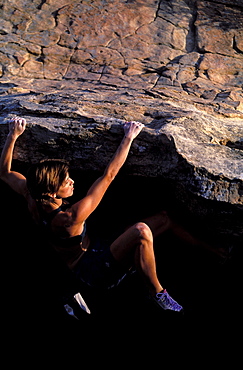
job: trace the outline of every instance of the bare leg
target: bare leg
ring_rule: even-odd
[[[163,288],[158,279],[156,271],[156,266],[153,245],[153,236],[151,231],[149,227],[145,223],[139,222],[127,230],[119,237],[113,242],[110,248],[114,258],[125,265],[130,267],[135,261],[136,268],[140,273],[149,289],[151,295],[155,295],[163,290]]]
[[[178,304],[163,288],[158,279],[156,271],[156,266],[153,245],[153,234],[149,226],[143,222],[139,222],[124,232],[110,247],[112,253],[115,259],[130,267],[133,261],[135,261],[136,268],[140,273],[146,284],[152,297],[156,304],[165,310],[170,310],[179,312],[183,311],[183,307]],[[162,216],[154,216],[151,221],[154,227],[154,231],[155,235],[168,228],[167,222],[158,224],[157,221]],[[158,226],[158,229],[154,226]]]
[[[193,244],[197,242],[193,237],[183,229],[176,225],[169,217],[165,210],[144,220],[140,222],[129,228],[119,237],[113,242],[110,248],[115,259],[129,267],[135,262],[136,268],[141,274],[152,295],[154,295],[164,289],[163,288],[157,277],[153,243],[153,239],[168,230],[171,230],[184,240]]]
[[[196,246],[209,251],[221,257],[226,257],[226,251],[222,248],[215,248],[207,243],[197,238],[191,234],[185,229],[180,225],[172,220],[168,215],[166,211],[161,211],[161,212],[153,216],[147,218],[142,221],[147,224],[150,228],[153,234],[154,238],[162,234],[166,231],[169,230],[175,235],[182,241],[192,246]]]

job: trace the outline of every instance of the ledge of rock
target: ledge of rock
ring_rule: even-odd
[[[122,137],[122,123],[127,120],[137,120],[143,122],[146,127],[133,144],[131,153],[125,166],[126,174],[168,179],[185,188],[187,192],[206,199],[224,202],[239,208],[243,203],[243,91],[243,6],[241,0],[200,1],[192,0],[162,0],[106,1],[96,0],[91,2],[62,0],[18,0],[13,3],[5,1],[0,9],[0,134],[2,147],[7,130],[7,121],[16,114],[27,119],[28,127],[25,133],[18,141],[14,157],[23,163],[29,163],[47,157],[61,157],[69,160],[73,167],[85,170],[103,170]]]
[[[2,83],[2,95],[1,100],[2,110],[1,123],[16,115],[25,117],[29,125],[26,133],[18,140],[15,158],[23,162],[32,162],[48,157],[62,157],[70,161],[73,167],[96,170],[104,168],[122,137],[122,124],[127,120],[132,119],[142,121],[146,126],[134,143],[126,167],[127,173],[151,177],[160,176],[177,181],[183,184],[191,191],[206,198],[237,204],[243,204],[242,190],[243,170],[242,131],[242,119],[224,118],[219,114],[208,113],[209,105],[201,106],[172,97],[168,98],[152,91],[134,90],[96,85],[65,82],[61,84],[44,80],[33,81],[29,90],[29,81],[12,79],[11,86],[7,83]],[[6,123],[1,128],[1,136],[6,134]]]

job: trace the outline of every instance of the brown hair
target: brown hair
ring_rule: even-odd
[[[47,204],[54,201],[53,198],[48,194],[53,194],[57,192],[61,185],[62,185],[68,174],[69,168],[67,161],[51,159],[49,160],[44,160],[38,163],[31,166],[27,174],[27,187],[33,199],[43,204]]]

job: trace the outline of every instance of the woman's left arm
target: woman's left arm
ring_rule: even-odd
[[[106,168],[103,175],[97,179],[88,191],[86,196],[71,207],[73,216],[73,224],[79,224],[84,222],[96,208],[99,204],[108,188],[116,176],[126,160],[132,143],[141,131],[143,129],[144,125],[138,122],[133,121],[129,122],[126,122],[124,126],[124,136],[120,144],[112,158]]]
[[[11,120],[9,124],[9,132],[4,146],[2,152],[0,159],[0,178],[10,186],[13,190],[22,195],[26,197],[26,178],[21,174],[17,172],[11,170],[12,160],[14,147],[17,139],[24,131],[26,126],[26,119],[16,118]]]

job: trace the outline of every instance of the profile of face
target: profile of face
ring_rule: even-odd
[[[74,187],[74,181],[70,178],[69,171],[69,166],[65,161],[61,160],[51,160],[42,161],[31,166],[27,174],[27,186],[30,193],[33,199],[47,205],[51,202],[55,201],[55,199],[67,198],[73,195]]]
[[[61,186],[59,188],[56,194],[55,194],[57,198],[67,198],[73,195],[74,187],[74,180],[71,179],[68,173],[66,177],[66,178],[63,182]]]

